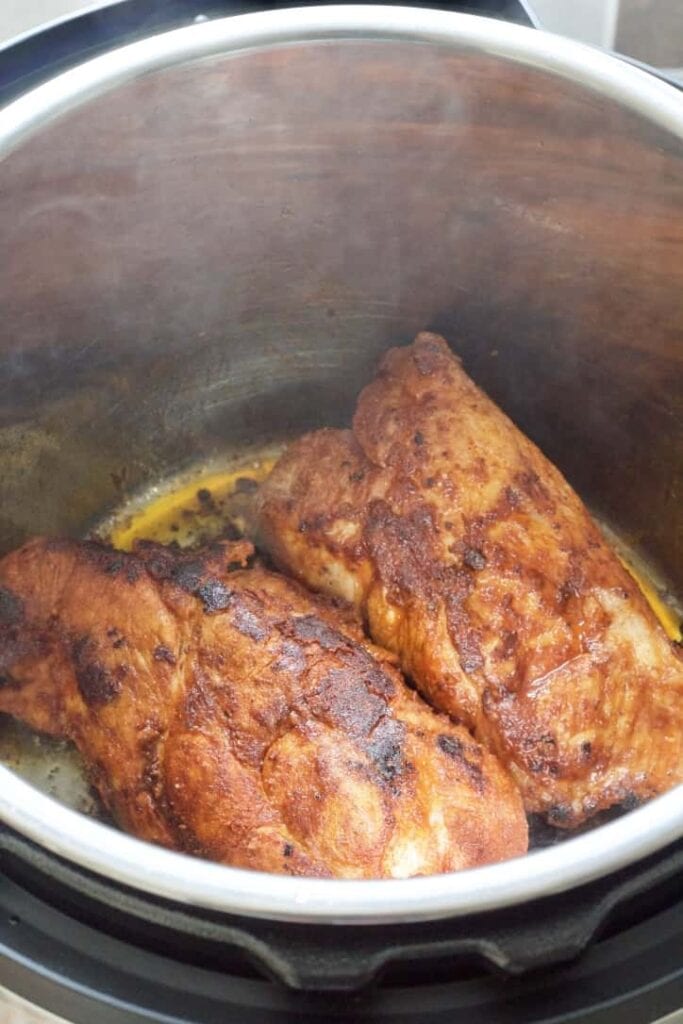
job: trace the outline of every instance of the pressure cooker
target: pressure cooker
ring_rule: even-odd
[[[670,83],[617,57],[537,30],[525,5],[488,3],[479,14],[420,6],[314,6],[217,16],[216,5],[133,3],[98,9],[18,41],[1,54],[0,209],[5,254],[0,269],[0,552],[39,532],[84,536],[107,511],[194,461],[277,441],[323,424],[343,425],[382,351],[428,327],[450,338],[473,376],[560,467],[590,506],[683,593],[683,98]],[[389,881],[303,879],[238,870],[152,847],[66,805],[7,766],[0,766],[0,984],[33,1005],[74,1023],[367,1020],[652,1022],[683,1007],[683,797],[679,789],[569,839],[538,830],[528,857],[452,875]]]

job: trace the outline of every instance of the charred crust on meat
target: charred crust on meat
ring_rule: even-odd
[[[635,793],[627,793],[625,797],[620,801],[619,806],[622,811],[627,812],[637,809],[643,802]]]
[[[190,593],[194,592],[205,574],[205,557],[200,557],[196,552],[182,553],[177,546],[163,545],[148,541],[141,541],[136,544],[135,551],[152,577],[158,581],[168,580]]]
[[[451,757],[459,759],[463,756],[463,743],[457,738],[442,734],[437,737],[437,745],[441,751]]]
[[[112,702],[121,692],[121,682],[100,663],[94,661],[81,666],[76,666],[75,673],[79,691],[84,700],[89,707],[102,707]]]
[[[214,614],[225,610],[230,606],[233,596],[233,592],[220,581],[213,577],[209,577],[207,580],[197,587],[195,591],[197,597],[201,600],[204,612],[208,614]]]
[[[272,664],[273,671],[280,672],[287,672],[297,675],[303,672],[306,666],[306,659],[303,651],[300,645],[293,641],[284,639],[279,648],[276,659]]]
[[[365,542],[370,556],[375,562],[381,581],[389,587],[393,599],[399,602],[405,593],[425,595],[430,586],[429,548],[436,530],[433,511],[427,504],[422,504],[405,515],[396,515],[386,501],[377,500],[370,502],[366,524]]]
[[[24,605],[21,599],[9,589],[0,586],[0,629],[18,625],[23,621],[24,615]]]
[[[92,708],[102,707],[112,702],[122,692],[121,679],[126,675],[128,670],[126,666],[118,666],[114,673],[93,656],[94,645],[89,637],[83,637],[72,643],[72,655],[76,680],[79,692],[87,705]]]
[[[176,659],[172,651],[164,644],[159,644],[154,647],[153,656],[154,660],[160,662],[165,662],[171,665],[176,665]]]
[[[144,560],[145,568],[152,578],[158,581],[171,579],[175,559],[171,549],[149,544],[142,542],[136,545],[136,549]]]
[[[199,555],[195,552],[189,556],[163,546],[144,542],[139,545],[139,550],[148,571],[153,578],[162,581],[167,580],[201,601],[205,613],[213,614],[229,609],[235,593],[219,579],[208,573],[211,557],[220,558],[224,555],[224,547],[219,543],[210,546]],[[236,559],[227,564],[230,571],[242,568],[244,564]]]
[[[342,635],[330,627],[320,618],[314,615],[305,615],[293,619],[290,628],[291,634],[297,639],[304,642],[313,642],[320,645],[324,650],[333,651],[345,646],[347,642]]]
[[[121,575],[131,584],[136,582],[140,577],[142,569],[138,559],[133,555],[119,551],[100,541],[90,540],[78,544],[78,551],[89,563],[94,565],[106,575],[116,577]],[[57,550],[69,546],[73,549],[73,542],[66,540],[48,542]]]
[[[309,708],[316,717],[342,729],[345,733],[357,741],[367,739],[386,713],[386,704],[383,699],[369,691],[353,666],[330,668],[318,683],[315,689],[307,695],[307,701]]]
[[[533,502],[535,506],[552,515],[555,511],[555,504],[546,486],[536,472],[530,468],[516,474],[514,478],[514,482],[521,492],[527,496]]]
[[[572,820],[573,814],[571,806],[560,804],[558,804],[553,806],[548,810],[547,819],[549,823],[561,826]]]
[[[388,716],[384,716],[373,731],[371,739],[367,746],[367,751],[377,772],[381,783],[394,790],[398,787],[400,778],[404,775],[407,767],[404,756],[405,725]]]
[[[476,548],[466,547],[463,556],[463,563],[469,568],[475,571],[481,571],[487,566],[487,560],[483,552]]]
[[[405,726],[393,717],[387,707],[386,698],[393,690],[393,684],[365,652],[349,644],[349,650],[342,655],[342,667],[330,668],[307,698],[308,707],[317,718],[343,730],[368,758],[379,782],[393,789],[408,769],[404,756]]]
[[[358,648],[356,648],[357,653],[362,657],[363,661],[358,666],[357,670],[362,677],[364,683],[369,691],[385,699],[392,697],[395,693],[395,686],[388,673],[382,670],[365,652]]]
[[[171,580],[183,590],[191,594],[195,595],[201,584],[205,571],[205,567],[203,561],[195,561],[181,562],[173,566],[170,575]]]
[[[459,659],[462,670],[467,674],[471,674],[481,670],[484,664],[483,658],[480,653],[475,652],[470,654],[466,654]]]
[[[107,638],[112,640],[112,648],[117,650],[127,645],[126,638],[122,635],[117,627],[111,627],[107,629],[106,634]]]
[[[265,640],[269,632],[261,622],[257,614],[240,602],[235,605],[231,621],[235,629],[243,635],[257,642]]]
[[[440,734],[436,741],[438,748],[448,757],[457,763],[463,770],[478,792],[482,792],[485,787],[485,779],[481,764],[469,758],[478,757],[481,762],[481,752],[474,743],[466,744],[458,738],[444,734]]]

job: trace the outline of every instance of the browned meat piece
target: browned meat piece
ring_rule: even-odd
[[[373,640],[398,654],[403,668],[433,705],[467,725],[509,768],[521,788],[527,811],[544,813],[557,825],[572,827],[611,805],[639,801],[664,791],[683,778],[683,664],[635,584],[594,525],[579,498],[552,464],[469,379],[440,337],[422,333],[411,346],[387,352],[375,381],[362,391],[351,431],[321,430],[294,443],[278,463],[261,496],[261,529],[277,563],[314,588],[348,599],[364,615]]]
[[[73,739],[83,753],[103,801],[123,827],[148,840],[238,866],[301,875],[353,877],[404,876],[454,870],[520,854],[527,848],[526,822],[518,792],[500,766],[465,731],[434,712],[405,685],[390,656],[366,642],[352,616],[261,567],[243,568],[252,548],[244,541],[186,554],[156,545],[140,545],[133,556],[97,544],[37,539],[0,561],[0,708],[47,732]]]

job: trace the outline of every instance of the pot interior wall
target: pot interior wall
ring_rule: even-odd
[[[474,377],[561,467],[588,502],[652,557],[679,590],[683,584],[683,531],[680,512],[683,477],[683,184],[680,142],[614,102],[546,72],[485,55],[421,45],[340,41],[245,53],[147,75],[69,113],[25,143],[0,165],[0,209],[5,255],[0,268],[0,551],[37,532],[80,534],[124,496],[191,463],[327,423],[343,424],[380,351],[429,326],[444,332]]]

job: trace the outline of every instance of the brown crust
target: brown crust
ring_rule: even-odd
[[[630,576],[605,542],[581,502],[555,467],[468,378],[442,338],[424,333],[411,346],[387,352],[375,379],[360,395],[351,431],[322,430],[303,438],[289,447],[263,488],[259,498],[262,536],[279,565],[316,589],[349,598],[366,621],[375,640],[399,655],[402,666],[432,703],[466,725],[507,764],[522,789],[527,808],[569,828],[617,802],[645,799],[674,785],[683,775],[683,665]]]
[[[238,866],[302,875],[376,877],[452,870],[523,853],[528,841],[520,795],[494,758],[473,744],[466,732],[431,710],[405,685],[390,656],[366,642],[352,614],[259,566],[245,569],[254,551],[246,542],[218,544],[189,554],[152,544],[139,544],[134,554],[122,554],[102,545],[37,539],[0,561],[0,646],[13,684],[0,688],[0,710],[19,716],[36,728],[72,738],[79,745],[107,807],[124,827],[144,838]]]

